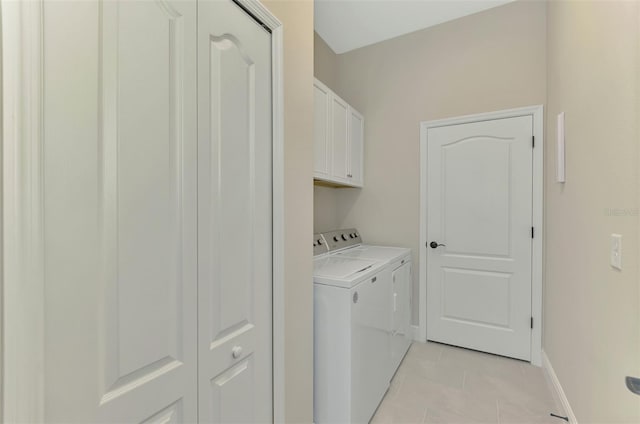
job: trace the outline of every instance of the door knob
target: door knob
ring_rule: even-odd
[[[241,346],[234,346],[232,350],[232,355],[234,359],[236,359],[240,357],[242,353],[243,350]]]
[[[629,390],[633,393],[637,395],[640,395],[640,379],[638,378],[627,376],[625,379],[626,385]]]
[[[440,246],[446,246],[443,244],[439,244],[438,242],[434,241],[433,240],[430,244],[430,247],[434,249]]]

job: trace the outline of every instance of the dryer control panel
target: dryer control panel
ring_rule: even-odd
[[[344,229],[327,232],[322,234],[328,245],[330,251],[340,250],[341,249],[361,244],[362,240],[359,233],[357,229],[353,228],[349,229]]]

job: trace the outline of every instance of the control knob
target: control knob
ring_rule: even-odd
[[[342,234],[342,240],[346,241],[347,240],[347,236],[344,234]]]

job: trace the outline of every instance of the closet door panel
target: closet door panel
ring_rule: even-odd
[[[210,423],[272,422],[272,268],[272,183],[271,34],[231,0],[199,2],[198,49],[199,84],[198,113],[198,204],[198,235],[199,415],[200,421]]]
[[[196,306],[197,301],[196,182],[196,5],[194,1],[107,1],[99,3],[52,2],[45,5],[45,188],[45,228],[47,268],[47,377],[46,381],[47,421],[162,422],[196,421],[197,417]],[[97,118],[85,120],[80,117],[86,113]]]

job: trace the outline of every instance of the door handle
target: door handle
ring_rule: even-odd
[[[625,379],[626,385],[629,390],[633,393],[637,395],[640,395],[640,378],[638,378],[627,376]]]
[[[434,241],[433,241],[428,245],[432,248],[435,249],[440,246],[446,247],[445,246],[445,244],[439,244],[438,242]]]

